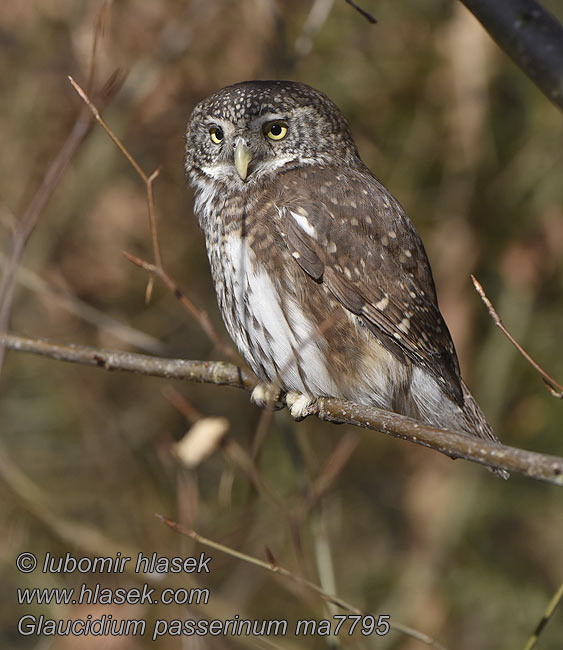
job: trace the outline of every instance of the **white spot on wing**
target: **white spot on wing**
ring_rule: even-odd
[[[403,318],[400,323],[399,322],[398,329],[399,329],[406,334],[408,334],[410,327],[410,322],[409,318]]]
[[[289,213],[293,218],[299,227],[307,234],[311,237],[316,238],[316,230],[312,224],[309,221],[306,216],[297,213],[289,209]]]
[[[387,294],[385,294],[376,304],[375,302],[375,307],[379,310],[383,310],[387,307],[389,303],[389,299]]]

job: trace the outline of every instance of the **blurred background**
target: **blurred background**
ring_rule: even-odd
[[[561,489],[517,476],[503,482],[481,467],[379,434],[307,419],[296,425],[283,410],[268,423],[243,391],[113,373],[7,351],[0,383],[0,647],[5,648],[153,648],[150,637],[60,638],[18,635],[16,624],[24,613],[64,620],[111,613],[114,618],[230,618],[236,613],[254,619],[325,618],[333,614],[320,597],[264,570],[202,546],[163,525],[153,514],[159,512],[231,548],[281,565],[320,584],[361,609],[416,628],[452,650],[522,649],[563,577],[563,513]],[[495,328],[471,285],[470,273],[477,275],[510,331],[555,378],[563,378],[563,131],[560,113],[505,56],[461,3],[443,0],[360,0],[379,22],[374,26],[343,0],[163,0],[159,2],[40,0],[0,5],[0,264],[5,265],[10,236],[84,107],[66,78],[69,74],[86,87],[97,28],[94,90],[118,68],[126,80],[102,115],[146,172],[162,168],[154,189],[164,267],[226,339],[210,279],[203,239],[193,215],[183,170],[183,135],[188,116],[196,102],[226,84],[253,78],[287,78],[307,82],[328,94],[347,116],[363,159],[400,201],[421,234],[431,260],[442,310],[453,335],[465,378],[501,439],[509,445],[563,456],[562,404],[548,393],[538,375]],[[28,336],[189,359],[225,358],[170,292],[157,281],[149,304],[145,304],[146,273],[123,258],[122,250],[153,260],[143,183],[98,124],[76,152],[29,239],[16,283],[10,330]],[[18,573],[14,558],[23,550],[37,554],[100,556],[157,552],[165,556],[210,554],[212,573],[195,581],[212,593],[207,606],[17,606],[16,587],[140,586],[147,577]],[[227,443],[194,469],[185,467],[174,447],[198,416],[225,416],[229,427]],[[273,638],[165,637],[156,642],[159,648],[327,647],[326,637]],[[419,649],[423,643],[393,631],[387,637],[342,637],[342,647]],[[541,650],[561,649],[563,613],[559,609],[541,636]],[[154,585],[186,586],[194,577],[171,576]],[[544,5],[563,18],[561,3],[545,0]]]

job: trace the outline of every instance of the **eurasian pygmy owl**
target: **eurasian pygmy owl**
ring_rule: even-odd
[[[345,117],[328,97],[305,84],[285,81],[249,81],[223,88],[196,106],[189,120],[186,138],[186,171],[195,191],[195,211],[205,235],[212,274],[223,319],[240,352],[263,382],[272,382],[289,393],[292,416],[301,417],[318,396],[331,396],[400,413],[433,425],[495,441],[496,437],[462,379],[452,338],[439,309],[429,262],[420,238],[399,203],[361,161]],[[256,402],[266,401],[261,387],[253,394]]]

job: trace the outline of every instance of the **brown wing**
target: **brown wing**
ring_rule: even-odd
[[[427,256],[420,238],[399,204],[367,169],[341,171],[333,168],[309,168],[291,170],[281,175],[275,202],[277,213],[274,218],[290,253],[305,272],[317,281],[324,283],[341,304],[360,317],[382,344],[401,359],[407,357],[416,363],[425,366],[440,383],[447,394],[462,406],[463,400],[458,361],[450,334],[438,308],[434,284]]]

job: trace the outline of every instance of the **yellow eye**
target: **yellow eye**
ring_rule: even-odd
[[[282,140],[286,135],[288,131],[288,127],[284,123],[280,122],[272,122],[266,126],[265,131],[266,136],[270,139],[276,141]]]
[[[219,145],[224,138],[223,130],[219,127],[211,127],[209,130],[210,135],[212,142]]]

